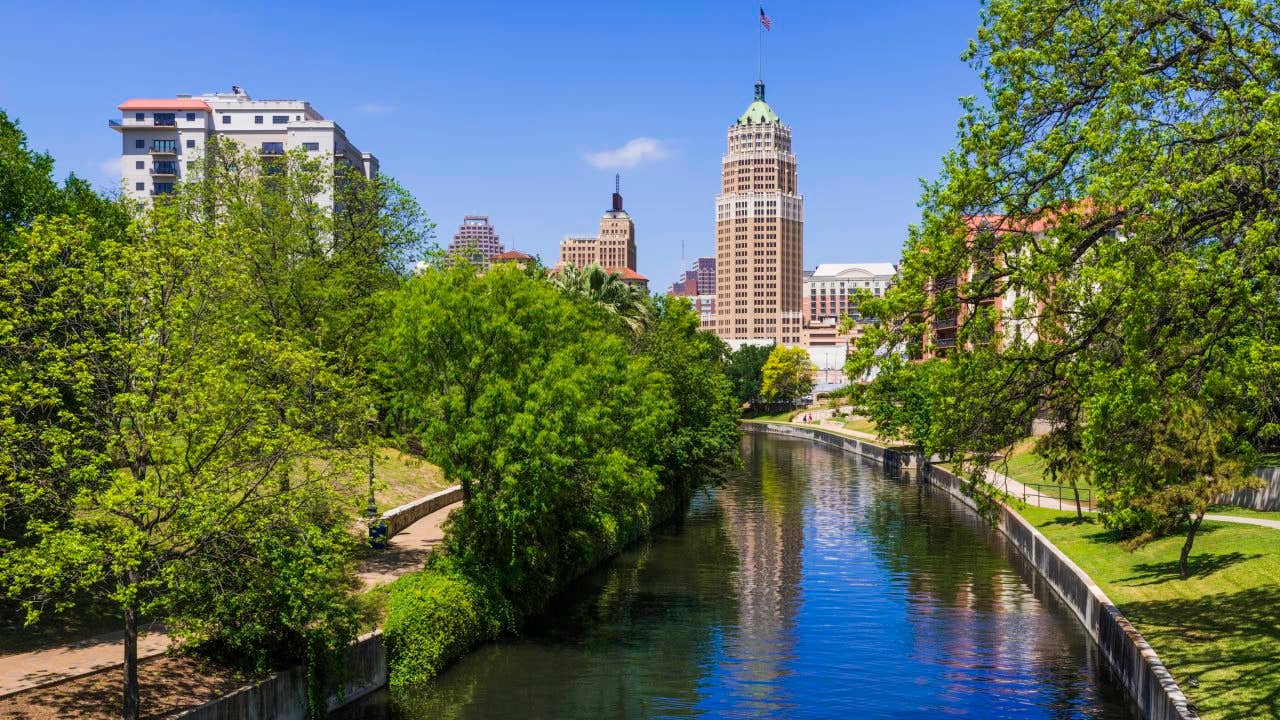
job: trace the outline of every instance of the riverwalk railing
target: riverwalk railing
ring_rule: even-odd
[[[1094,506],[1093,488],[1088,487],[1074,489],[1070,486],[1054,483],[1030,483],[1022,482],[1021,501],[1040,507],[1051,508],[1055,502],[1058,510],[1076,510],[1077,492],[1079,493],[1079,505],[1082,510],[1091,511]],[[1048,501],[1047,505],[1040,501]]]

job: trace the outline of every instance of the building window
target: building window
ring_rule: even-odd
[[[263,116],[259,115],[258,115],[254,117],[254,123],[257,124],[263,124],[264,118]]]
[[[173,183],[156,183],[153,190],[153,194],[159,195],[168,194],[173,192]]]
[[[284,146],[283,142],[263,142],[261,145],[261,154],[267,156],[278,156],[284,154]]]
[[[139,112],[135,114],[135,121],[141,122],[145,120],[145,113]]]
[[[135,164],[135,169],[139,169],[140,170],[145,168],[145,161],[136,161]]]
[[[305,142],[302,144],[304,150],[311,152],[315,152],[319,151],[319,142]]]
[[[285,124],[289,122],[287,115],[274,115],[272,119],[273,124]]]
[[[157,126],[172,126],[176,125],[176,113],[153,113],[153,124]]]
[[[231,120],[231,116],[228,114],[224,114],[222,117],[222,123],[225,124],[230,124]]]
[[[195,140],[193,139],[187,139],[186,142],[186,147],[189,148],[194,148],[195,146]]]
[[[145,191],[145,182],[135,182],[135,191]]]
[[[135,149],[145,149],[145,141],[141,139],[135,139]]]
[[[190,122],[194,122],[196,118],[196,116],[194,112],[190,112],[186,114],[186,120]]]

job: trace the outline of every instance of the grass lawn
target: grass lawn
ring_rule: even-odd
[[[380,509],[387,510],[445,488],[448,484],[439,468],[421,459],[392,448],[382,448],[375,458],[374,474],[380,486],[375,488],[375,495]]]
[[[1203,719],[1228,720],[1280,717],[1280,532],[1270,528],[1206,521],[1198,534],[1191,557],[1192,576],[1184,581],[1178,578],[1177,559],[1184,536],[1169,536],[1130,552],[1091,518],[1077,525],[1073,514],[1021,505],[1019,511],[1087,572],[1102,588],[1157,651]],[[1201,682],[1196,689],[1188,681],[1193,676]]]
[[[876,435],[876,428],[875,424],[872,420],[865,418],[853,418],[844,421],[844,425],[847,429],[859,432],[867,433],[872,435]]]
[[[796,409],[781,412],[751,417],[745,419],[760,421],[768,421],[789,422],[794,415],[798,414],[802,410]]]

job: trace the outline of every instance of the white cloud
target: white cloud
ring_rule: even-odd
[[[368,114],[388,114],[395,111],[395,107],[388,104],[376,102],[368,102],[357,106],[356,111]]]
[[[632,168],[646,161],[659,160],[666,158],[669,154],[668,146],[662,141],[653,138],[641,137],[630,140],[620,147],[610,150],[585,154],[585,159],[593,166],[600,169]]]

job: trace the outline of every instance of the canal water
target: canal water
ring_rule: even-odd
[[[344,720],[407,720],[523,718],[1072,718],[1141,718],[1080,626],[999,534],[950,497],[930,487],[891,478],[869,461],[800,440],[749,435],[742,441],[743,469],[723,487],[696,497],[683,522],[664,528],[570,588],[520,636],[478,648],[425,687],[375,694],[336,715]]]

